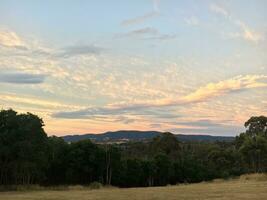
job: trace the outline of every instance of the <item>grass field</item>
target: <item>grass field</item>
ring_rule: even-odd
[[[81,200],[203,200],[213,199],[220,200],[242,200],[246,199],[255,200],[267,200],[267,175],[246,175],[239,178],[240,179],[225,181],[219,180],[207,183],[193,184],[174,186],[143,188],[132,188],[128,189],[110,188],[104,188],[96,190],[90,190],[83,188],[73,188],[69,190],[61,191],[48,190],[36,191],[12,192],[0,192],[0,200],[72,200],[76,199]]]

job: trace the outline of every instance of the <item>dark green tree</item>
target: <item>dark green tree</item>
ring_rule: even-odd
[[[1,171],[0,182],[3,184],[29,184],[39,182],[45,179],[45,170],[47,166],[48,161],[47,156],[48,145],[47,136],[44,131],[43,128],[44,125],[42,120],[37,116],[30,113],[22,114],[18,114],[14,111],[10,109],[11,110],[2,110],[0,113],[0,159]]]
[[[98,181],[99,182],[104,183],[105,161],[105,154],[104,150],[100,148],[95,144],[94,144],[89,140],[85,140],[77,142],[76,142],[70,145],[70,148],[66,158],[68,164],[67,168],[66,177],[68,182],[74,184],[88,184],[94,181]]]
[[[255,136],[261,134],[267,138],[267,117],[263,116],[253,116],[255,117],[251,117],[247,122],[245,122],[244,126],[247,128],[246,133],[251,136]]]
[[[267,161],[266,163],[267,155],[267,117],[263,116],[254,117],[256,116],[249,118],[249,120],[243,125],[247,128],[245,132],[240,134],[236,139],[236,146],[243,157],[243,159],[246,165],[246,171],[249,172],[261,172],[266,171]]]

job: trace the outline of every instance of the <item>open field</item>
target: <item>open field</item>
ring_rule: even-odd
[[[210,199],[223,200],[242,200],[240,199],[267,200],[267,181],[266,176],[258,175],[247,175],[235,180],[225,181],[219,180],[207,183],[191,184],[185,185],[161,187],[141,188],[120,189],[116,188],[105,188],[97,190],[88,190],[84,188],[79,188],[63,191],[56,191],[50,190],[36,191],[14,192],[4,192],[0,193],[0,200],[71,200],[75,199],[84,200],[135,200],[178,200],[190,200],[201,199],[206,200]]]

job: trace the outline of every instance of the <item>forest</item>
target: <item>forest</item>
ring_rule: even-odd
[[[256,116],[249,119],[244,124],[246,131],[236,136],[235,140],[230,142],[180,142],[172,133],[165,133],[147,142],[132,142],[121,144],[95,144],[89,140],[67,143],[60,137],[52,136],[48,137],[43,128],[44,123],[40,117],[30,113],[20,114],[13,110],[0,110],[0,185],[22,185],[37,184],[45,186],[58,185],[73,185],[77,184],[86,185],[96,182],[105,185],[111,185],[121,187],[137,187],[162,186],[170,184],[187,183],[194,183],[203,181],[207,181],[218,178],[226,178],[238,176],[247,173],[255,173],[267,172],[267,117],[263,116]]]

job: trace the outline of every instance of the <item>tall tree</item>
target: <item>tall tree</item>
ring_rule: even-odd
[[[251,136],[253,136],[261,134],[267,137],[267,117],[263,116],[254,116],[249,119],[249,120],[245,122],[244,126],[247,128],[246,133],[250,135]]]
[[[262,172],[266,170],[266,165],[267,165],[266,161],[267,157],[267,117],[263,116],[257,116],[259,117],[254,116],[249,119],[249,120],[245,122],[244,127],[245,125],[246,129],[245,133],[241,133],[236,139],[236,145],[239,150],[239,151],[243,156],[243,158],[246,164],[247,169],[246,170],[250,172]]]
[[[41,181],[46,177],[44,172],[47,165],[47,136],[44,131],[43,128],[44,125],[42,120],[37,116],[30,113],[22,114],[18,114],[12,110],[2,110],[0,113],[0,161],[2,166],[0,170],[1,178],[0,182],[8,184],[29,184]]]

